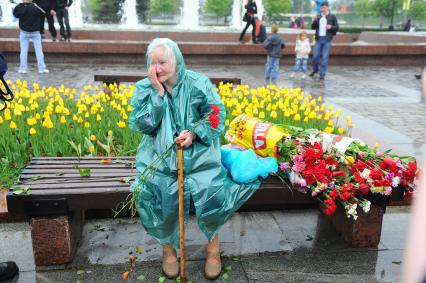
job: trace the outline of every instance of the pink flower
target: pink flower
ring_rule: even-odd
[[[290,169],[290,165],[289,162],[282,162],[281,161],[280,166],[281,171],[285,171],[284,172]]]
[[[392,192],[392,187],[388,186],[385,187],[384,195],[389,196]]]
[[[358,151],[358,156],[363,159],[365,157],[365,153],[361,151],[359,153]]]
[[[300,181],[300,186],[302,187],[306,187],[307,185],[306,179],[305,181],[304,179]]]
[[[305,168],[306,166],[304,162],[295,162],[295,163],[292,167],[292,169],[296,172],[302,172]]]

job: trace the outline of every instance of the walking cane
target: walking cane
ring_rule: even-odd
[[[185,250],[184,227],[184,198],[183,175],[183,154],[181,145],[178,142],[178,150],[177,154],[178,162],[178,192],[179,214],[180,236],[180,283],[186,283],[185,259]]]

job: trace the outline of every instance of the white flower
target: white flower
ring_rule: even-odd
[[[399,184],[400,182],[400,178],[401,177],[397,176],[393,178],[392,181],[392,187],[396,188]]]
[[[330,152],[332,148],[333,142],[333,135],[324,133],[322,135],[322,148],[324,152]]]
[[[354,140],[354,139],[347,137],[343,137],[340,141],[335,143],[335,146],[337,150],[337,153],[341,156],[345,156],[345,153],[349,146]]]
[[[349,204],[345,206],[345,208],[346,214],[348,218],[352,217],[355,221],[357,218],[357,204]]]
[[[368,201],[363,202],[362,208],[365,213],[369,212],[370,208],[371,202],[367,200]]]
[[[321,139],[317,136],[315,134],[311,133],[309,136],[308,141],[311,145],[314,145],[316,143],[320,143],[321,141]]]
[[[368,179],[370,175],[370,171],[371,172],[369,169],[365,168],[361,173],[360,175],[365,179]]]

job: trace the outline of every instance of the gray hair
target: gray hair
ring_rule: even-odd
[[[161,48],[163,51],[165,56],[170,63],[176,68],[177,62],[175,53],[173,49],[168,43],[168,39],[164,38],[155,38],[148,46],[147,50],[147,54],[149,54],[149,55],[153,52]]]

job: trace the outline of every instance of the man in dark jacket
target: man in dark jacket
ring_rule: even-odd
[[[279,61],[282,55],[282,50],[285,46],[285,43],[281,37],[277,34],[278,30],[278,25],[272,25],[271,30],[273,34],[267,37],[263,45],[266,50],[268,55],[267,57],[267,61],[265,69],[265,74],[266,84],[269,84],[271,79],[273,84],[276,84],[278,76],[279,70]]]
[[[13,11],[13,15],[17,18],[19,18],[20,38],[20,66],[18,72],[23,74],[27,73],[27,59],[30,39],[33,43],[35,52],[38,66],[39,73],[49,73],[49,70],[47,70],[44,60],[44,55],[42,49],[40,30],[40,24],[41,16],[45,14],[45,11],[36,4],[31,2],[33,0],[23,0],[23,2],[19,4],[15,7]]]
[[[330,13],[329,9],[329,5],[326,1],[321,4],[321,14],[317,15],[312,24],[312,29],[316,29],[315,35],[316,45],[315,43],[312,65],[313,63],[313,71],[309,76],[314,77],[316,73],[320,72],[320,80],[324,80],[327,70],[329,57],[331,49],[331,42],[334,36],[337,32],[339,28],[338,23],[336,16]],[[319,68],[319,60],[321,56],[321,65]]]
[[[42,39],[45,38],[44,33],[44,29],[45,19],[47,19],[49,31],[51,35],[52,41],[56,41],[57,32],[54,26],[54,21],[53,14],[54,16],[53,5],[53,1],[55,0],[35,0],[33,1],[47,13],[41,17],[40,26],[40,32]]]
[[[53,0],[53,9],[56,13],[57,19],[59,23],[60,27],[61,41],[67,41],[65,40],[71,41],[71,30],[69,22],[69,18],[68,9],[70,5],[74,2],[71,0]],[[66,32],[65,30],[66,27]]]

